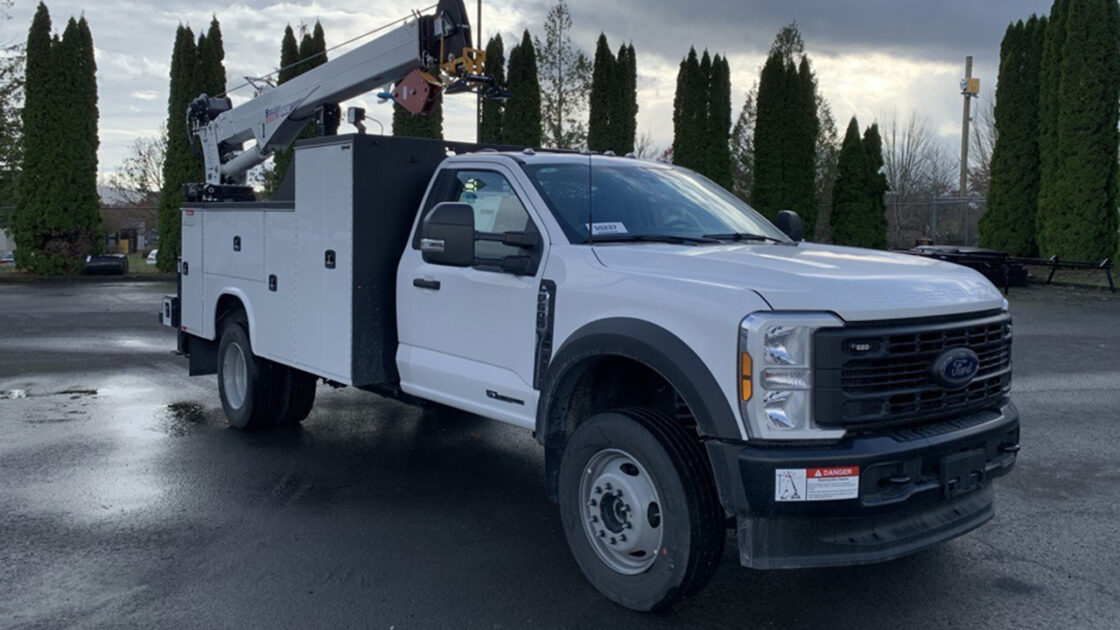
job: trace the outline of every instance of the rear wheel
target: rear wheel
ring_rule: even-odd
[[[709,462],[696,435],[665,414],[649,409],[633,409],[594,415],[576,429],[565,448],[560,473],[560,510],[565,534],[577,562],[590,582],[604,595],[627,608],[642,611],[665,609],[705,587],[721,560],[725,538],[724,515],[717,498]]]
[[[231,426],[241,429],[258,429],[272,424],[280,409],[283,391],[277,375],[278,366],[253,354],[247,327],[243,314],[235,314],[223,319],[218,354],[218,380],[220,397],[224,412]]]
[[[302,422],[309,414],[313,407],[316,394],[316,384],[317,378],[313,375],[294,368],[277,364],[272,364],[279,374],[283,402],[282,407],[276,417],[276,425],[281,426],[295,426]]]

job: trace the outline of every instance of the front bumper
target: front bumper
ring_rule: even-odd
[[[847,438],[835,444],[808,446],[786,444],[761,446],[717,441],[707,442],[725,508],[737,516],[741,564],[756,568],[796,568],[874,563],[900,557],[963,534],[991,519],[994,514],[992,480],[1011,471],[1019,446],[1019,419],[1017,410],[1009,401],[998,410],[983,411],[931,425]],[[858,497],[838,500],[776,501],[776,470],[820,469],[830,467],[859,467]]]

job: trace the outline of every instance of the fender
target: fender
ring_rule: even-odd
[[[254,348],[258,347],[257,330],[252,302],[244,291],[236,287],[227,286],[222,288],[217,294],[213,304],[210,309],[213,314],[209,321],[210,327],[208,331],[210,334],[209,339],[217,341],[217,329],[219,313],[217,311],[218,304],[224,296],[229,296],[236,297],[240,302],[245,312],[249,329],[250,342]]]
[[[586,324],[568,337],[550,362],[541,389],[537,412],[535,437],[546,448],[546,480],[550,496],[554,496],[558,478],[560,457],[566,442],[563,413],[583,363],[596,357],[619,356],[642,363],[658,373],[677,390],[694,415],[701,434],[706,437],[740,440],[741,436],[739,424],[715,378],[704,363],[689,346],[668,330],[643,320],[628,318],[609,318]]]

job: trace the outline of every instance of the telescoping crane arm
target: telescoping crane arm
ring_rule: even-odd
[[[505,93],[484,73],[485,53],[472,47],[469,22],[462,0],[440,0],[434,14],[418,15],[342,56],[272,88],[265,88],[254,98],[234,108],[228,97],[212,98],[201,94],[188,109],[188,132],[198,137],[205,164],[206,183],[197,192],[205,201],[252,197],[246,185],[246,173],[275,152],[287,148],[321,109],[392,83],[396,85],[391,93],[395,101],[414,114],[429,110],[437,102],[440,92],[484,91],[487,96],[502,98]],[[256,145],[243,150],[243,143],[254,140]]]

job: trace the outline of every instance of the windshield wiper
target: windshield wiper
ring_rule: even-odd
[[[638,242],[649,242],[683,244],[707,244],[720,243],[717,239],[707,236],[702,237],[662,234],[655,234],[634,233],[630,234],[614,234],[598,236],[594,236],[583,242],[588,243]]]
[[[769,236],[759,234],[747,233],[719,233],[717,234],[707,234],[703,237],[710,239],[722,240],[727,240],[736,242],[741,241],[754,241],[763,242],[767,241],[777,243],[785,243],[786,241]]]

